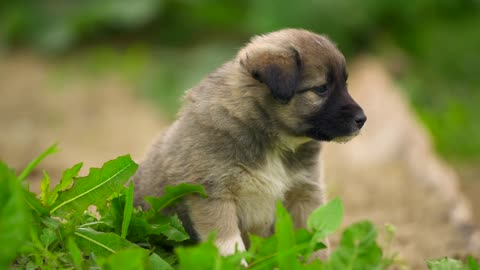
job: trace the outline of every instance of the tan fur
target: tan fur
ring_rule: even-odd
[[[276,202],[281,199],[292,215],[296,227],[305,227],[308,215],[324,201],[318,158],[320,143],[304,136],[299,133],[310,126],[303,120],[323,104],[323,97],[310,93],[296,95],[286,104],[277,103],[266,85],[256,80],[252,75],[256,70],[262,71],[274,65],[282,72],[279,81],[295,72],[295,53],[299,54],[303,62],[303,69],[298,88],[302,89],[324,84],[327,79],[326,71],[328,66],[344,66],[345,59],[332,43],[326,38],[304,30],[288,29],[253,38],[251,42],[240,51],[235,59],[227,63],[204,79],[200,84],[187,92],[184,99],[184,104],[176,122],[155,142],[134,178],[136,186],[136,204],[144,205],[143,196],[160,196],[166,185],[173,185],[184,182],[202,184],[205,188],[209,198],[189,197],[183,205],[175,209],[183,219],[190,234],[200,240],[205,240],[211,231],[217,230],[216,243],[222,254],[231,254],[235,248],[244,250],[248,244],[247,232],[269,237],[273,229]]]

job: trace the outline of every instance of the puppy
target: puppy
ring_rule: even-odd
[[[186,183],[203,185],[208,195],[206,199],[193,196],[187,198],[184,203],[170,210],[178,214],[192,239],[202,241],[213,231],[217,232],[216,244],[223,255],[248,248],[248,232],[266,237],[273,233],[276,202],[281,199],[293,218],[295,227],[305,227],[307,216],[324,202],[324,197],[318,158],[322,141],[346,141],[358,134],[367,119],[360,106],[352,99],[347,90],[347,75],[345,59],[333,43],[325,37],[305,30],[287,29],[255,37],[230,61],[209,75],[198,85],[187,92],[178,118],[155,142],[134,177],[136,189],[135,200],[137,205],[145,206],[143,196],[161,196],[165,186]]]

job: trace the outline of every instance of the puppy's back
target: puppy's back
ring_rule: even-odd
[[[148,207],[144,200],[144,196],[161,196],[163,189],[163,183],[160,179],[164,178],[163,177],[161,162],[162,158],[162,148],[165,135],[166,132],[162,132],[155,140],[152,146],[150,146],[149,150],[144,160],[140,164],[135,174],[132,179],[135,185],[134,204],[142,206],[144,209]]]

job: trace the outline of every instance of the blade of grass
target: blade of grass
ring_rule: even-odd
[[[126,192],[126,198],[124,210],[124,214],[122,224],[121,238],[126,238],[128,231],[128,229],[133,211],[133,197],[134,187],[133,182],[131,182]]]
[[[277,204],[276,217],[275,228],[275,232],[277,235],[277,248],[278,254],[282,254],[282,256],[278,256],[278,265],[279,269],[298,269],[301,267],[299,262],[295,253],[291,253],[287,252],[294,248],[295,244],[295,235],[293,227],[293,222],[287,210],[283,206],[280,201]]]
[[[76,269],[82,269],[83,259],[82,254],[80,250],[72,237],[70,238],[69,238],[67,243],[70,256],[73,262]]]
[[[43,159],[49,155],[50,155],[59,151],[59,149],[57,147],[57,143],[55,143],[46,150],[36,158],[28,164],[26,168],[22,171],[18,177],[19,180],[22,181],[28,176],[31,172]]]
[[[9,169],[6,164],[0,161],[0,269],[8,269],[11,262],[15,257],[19,249],[28,242],[28,233],[31,215],[23,198],[23,189],[20,182],[17,180],[13,170]]]

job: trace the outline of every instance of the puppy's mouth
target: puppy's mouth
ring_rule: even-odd
[[[337,125],[333,124],[327,125],[317,124],[319,125],[314,125],[308,130],[307,135],[309,137],[319,141],[331,141],[339,143],[345,143],[349,141],[355,137],[360,134],[362,127],[357,125],[352,124],[342,125],[343,124]]]
[[[347,142],[359,134],[366,121],[366,117],[362,110],[359,106],[354,112],[348,111],[347,112],[341,111],[337,113],[329,113],[328,109],[314,115],[306,121],[311,125],[307,132],[307,136],[320,141],[331,141],[343,143]]]
[[[346,143],[353,139],[354,138],[358,135],[360,134],[360,129],[359,129],[350,135],[337,137],[332,139],[333,142],[340,143]]]

